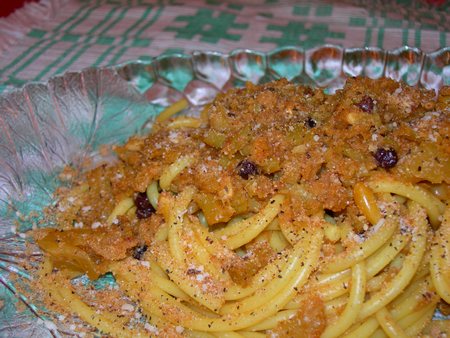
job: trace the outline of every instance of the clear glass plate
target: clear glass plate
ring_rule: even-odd
[[[374,47],[346,49],[333,45],[325,45],[311,50],[304,50],[298,47],[284,47],[265,53],[243,49],[226,54],[215,52],[195,52],[191,54],[178,54],[162,55],[148,62],[135,61],[109,68],[89,69],[53,78],[46,84],[32,83],[19,90],[0,96],[0,337],[48,337],[71,335],[70,328],[49,320],[50,316],[38,303],[32,304],[19,290],[27,287],[32,277],[21,267],[31,256],[40,254],[25,251],[25,243],[30,240],[25,233],[33,227],[46,225],[41,222],[43,207],[53,203],[52,193],[60,183],[58,175],[65,165],[77,167],[88,157],[99,157],[99,145],[121,143],[134,134],[146,132],[153,118],[165,107],[184,97],[190,102],[192,114],[218,93],[232,87],[241,86],[247,81],[261,83],[284,77],[294,82],[321,87],[330,92],[341,88],[347,76],[388,77],[403,81],[410,85],[437,90],[444,85],[450,85],[450,47],[426,54],[416,48],[406,47],[385,51]]]

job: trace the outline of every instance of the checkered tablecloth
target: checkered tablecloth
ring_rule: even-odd
[[[299,45],[307,49],[327,42],[347,47],[375,46],[390,49],[406,45],[418,47],[427,52],[449,45],[450,37],[450,1],[445,1],[439,5],[423,0],[371,1],[306,1],[272,0],[225,1],[215,0],[43,0],[39,3],[29,4],[23,9],[0,22],[0,92],[19,86],[31,81],[44,81],[54,75],[91,66],[112,65],[139,58],[143,59],[169,52],[188,52],[194,50],[214,50],[227,52],[239,48],[247,48],[264,51],[287,45]]]

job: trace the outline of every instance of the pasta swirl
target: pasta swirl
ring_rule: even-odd
[[[72,189],[61,189],[58,204],[48,208],[53,222],[61,225],[56,229],[42,229],[34,232],[36,242],[45,253],[36,281],[38,293],[49,308],[85,322],[84,332],[115,337],[297,337],[300,332],[306,337],[405,337],[450,332],[431,318],[440,309],[444,312],[450,301],[450,184],[448,88],[443,88],[438,96],[423,89],[411,88],[388,79],[349,79],[344,88],[331,95],[283,80],[231,90],[220,94],[196,116],[182,114],[188,103],[184,98],[163,111],[156,119],[152,133],[143,137],[133,137],[124,145],[115,147],[117,162],[86,171]]]

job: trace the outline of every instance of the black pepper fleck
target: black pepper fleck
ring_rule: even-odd
[[[200,273],[201,271],[194,268],[188,268],[187,273],[189,275],[196,275]]]

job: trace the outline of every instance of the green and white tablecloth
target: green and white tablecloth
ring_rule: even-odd
[[[406,45],[417,47],[427,52],[450,45],[450,5],[448,1],[435,6],[424,0],[370,1],[310,1],[264,0],[230,1],[208,0],[43,0],[39,3],[28,4],[25,8],[5,19],[0,20],[0,92],[21,86],[28,81],[44,81],[54,75],[91,66],[111,65],[139,58],[144,59],[168,52],[200,50],[216,50],[226,52],[240,47],[266,51],[285,45],[299,45],[307,49],[327,42],[347,47],[375,46],[390,49]]]

